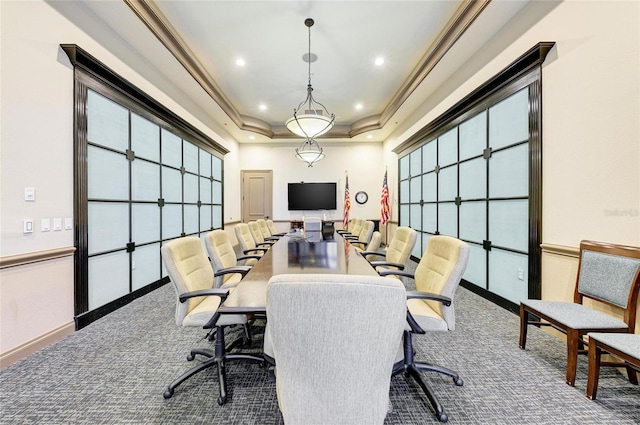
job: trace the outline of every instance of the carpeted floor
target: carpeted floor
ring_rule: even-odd
[[[217,406],[217,381],[215,369],[210,369],[180,385],[171,399],[165,400],[162,395],[167,385],[193,364],[185,360],[190,348],[208,345],[204,330],[176,327],[174,319],[175,295],[172,285],[168,284],[43,350],[0,371],[0,424],[282,424],[274,384],[267,379],[267,371],[254,364],[230,363],[227,372],[230,400],[225,406]],[[432,373],[428,377],[453,424],[640,424],[640,388],[629,383],[623,374],[612,368],[602,369],[597,401],[590,401],[584,395],[586,384],[586,358],[580,357],[576,388],[564,384],[566,360],[564,342],[536,328],[530,328],[526,351],[518,349],[518,320],[517,316],[460,287],[456,295],[457,328],[454,332],[419,335],[414,338],[418,359],[448,366],[459,372],[466,384],[457,388],[450,379]],[[418,387],[411,381],[400,375],[393,378],[390,396],[393,407],[384,424],[433,424],[437,422]]]

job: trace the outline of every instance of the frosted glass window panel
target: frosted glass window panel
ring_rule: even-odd
[[[422,208],[422,230],[426,232],[435,233],[437,229],[437,204],[425,204]]]
[[[199,177],[200,185],[200,201],[203,203],[212,203],[212,183],[209,178]]]
[[[161,134],[161,142],[162,164],[169,165],[178,168],[182,167],[182,139],[165,129],[162,129]]]
[[[458,233],[457,220],[457,206],[453,203],[439,203],[438,206],[438,231],[442,234],[457,237]]]
[[[199,199],[199,177],[195,175],[186,173],[183,178],[184,184],[184,203],[197,203]]]
[[[409,156],[407,155],[403,157],[400,160],[399,172],[400,180],[403,180],[409,177]]]
[[[459,206],[460,224],[459,234],[461,239],[481,243],[486,239],[486,201],[473,201],[471,202],[464,202]]]
[[[162,198],[167,202],[182,202],[182,174],[177,170],[170,168],[166,167],[162,167]]]
[[[437,175],[435,172],[431,172],[422,176],[422,199],[426,202],[432,202],[437,200]]]
[[[420,258],[422,257],[423,250],[422,249],[423,245],[422,240],[423,233],[419,232],[418,231],[414,247],[413,248],[411,255],[415,257]]]
[[[486,128],[486,111],[483,111],[474,117],[459,125],[460,159],[461,161],[475,156],[482,155],[484,150],[487,146],[486,137],[487,139]]]
[[[412,204],[410,207],[410,217],[409,226],[417,230],[421,230],[422,224],[422,207],[418,204]]]
[[[200,208],[200,232],[212,230],[212,205],[202,205]]]
[[[184,205],[184,230],[185,234],[189,234],[198,233],[200,228],[199,223],[199,219],[200,215],[199,213],[199,209],[197,205]]]
[[[503,197],[528,196],[529,186],[529,145],[526,143],[494,153],[489,160],[489,193],[490,197]]]
[[[463,279],[480,287],[486,289],[486,251],[480,246],[473,244],[469,244],[470,248],[469,258],[467,266],[463,275]]]
[[[137,244],[141,244],[160,240],[160,207],[156,204],[144,204],[134,203],[132,206],[132,233],[133,241]]]
[[[441,167],[452,164],[456,163],[458,160],[457,135],[457,128],[455,128],[442,135],[438,139],[438,165]]]
[[[423,172],[433,171],[435,169],[438,160],[437,155],[437,143],[435,139],[422,146],[422,154]]]
[[[213,181],[215,182],[212,182],[213,195],[212,202],[215,204],[222,204],[222,183],[217,181]]]
[[[404,180],[400,182],[400,202],[404,203],[408,203],[410,198],[409,197],[409,182],[408,180]]]
[[[129,292],[129,254],[123,251],[88,258],[88,298],[89,310],[93,310],[108,303],[128,294]]]
[[[214,178],[215,179],[221,181],[222,179],[222,166],[223,164],[221,159],[214,156],[212,156],[212,174]]]
[[[129,200],[129,162],[123,154],[117,153],[96,147],[88,146],[88,198],[93,199]]]
[[[186,171],[191,172],[197,174],[199,173],[199,161],[198,154],[199,148],[196,146],[184,140],[183,147],[183,165]]]
[[[400,226],[408,226],[409,224],[409,205],[400,205]]]
[[[162,209],[162,235],[163,239],[168,239],[178,237],[182,234],[182,205],[165,205]]]
[[[413,152],[409,155],[410,159],[410,174],[412,177],[418,175],[422,173],[421,158],[421,150],[419,149]]]
[[[440,201],[445,201],[454,200],[457,196],[458,191],[457,184],[457,166],[452,166],[440,170],[438,177],[438,181],[439,189],[438,196]]]
[[[161,268],[160,264],[161,260],[160,251],[160,243],[149,245],[141,247],[136,247],[135,251],[132,254],[132,259],[134,266],[132,272],[132,290],[140,289],[161,279]]]
[[[148,162],[140,159],[136,159],[131,163],[132,177],[132,199],[140,201],[157,201],[160,196],[160,168],[159,164]]]
[[[156,162],[160,162],[160,130],[159,126],[140,116],[132,112],[131,117],[131,149],[134,151],[137,158],[144,158]]]
[[[464,162],[459,164],[459,177],[460,181],[459,188],[461,199],[473,199],[486,198],[487,194],[486,179],[486,160],[481,157]]]
[[[223,223],[222,210],[222,206],[213,205],[213,225],[214,229],[222,228]]]
[[[492,249],[489,253],[489,291],[490,291],[518,305],[522,299],[528,298],[528,259],[527,255],[509,252],[497,249]],[[520,269],[524,280],[517,279]]]
[[[529,115],[528,88],[525,88],[497,104],[489,109],[489,145],[493,150],[516,143],[528,140],[529,136]]]
[[[213,176],[212,175],[211,159],[212,155],[204,150],[200,149],[199,152],[199,175],[207,177]]]
[[[129,146],[129,111],[120,105],[102,96],[91,90],[88,90],[87,109],[87,137],[89,142],[111,148],[125,153]]]
[[[512,249],[528,252],[528,200],[499,200],[499,201],[489,201],[489,239],[493,245],[497,245]]]
[[[88,202],[88,254],[92,254],[115,249],[124,249],[129,241],[129,203]]]
[[[421,177],[415,177],[410,179],[410,202],[420,202],[422,194],[421,185]]]

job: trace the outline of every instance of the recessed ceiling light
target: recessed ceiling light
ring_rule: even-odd
[[[358,103],[355,105],[355,109],[357,110],[361,110],[363,107],[364,106],[360,103]]]
[[[384,64],[384,58],[382,57],[377,57],[375,60],[375,65],[380,66],[380,65]]]
[[[245,66],[246,63],[244,59],[240,58],[236,59],[236,65],[241,67]]]
[[[367,139],[372,139],[372,135],[370,133],[368,136],[367,134]]]
[[[263,111],[267,110],[267,106],[264,104],[260,104],[259,107],[260,110]]]
[[[250,136],[249,137],[250,140],[255,140],[255,136],[252,135]]]

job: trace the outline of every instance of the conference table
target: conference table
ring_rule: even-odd
[[[222,314],[237,314],[266,313],[267,285],[272,276],[283,274],[344,274],[378,276],[377,272],[363,256],[357,252],[353,245],[337,233],[333,234],[332,239],[315,242],[307,241],[302,231],[288,233],[279,239],[259,260],[229,295],[218,310]]]

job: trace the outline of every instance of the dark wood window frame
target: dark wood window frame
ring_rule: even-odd
[[[74,282],[74,317],[77,330],[139,297],[167,283],[166,277],[123,296],[89,312],[88,289],[89,272],[88,261],[88,174],[87,163],[88,153],[86,104],[88,88],[113,100],[139,115],[181,137],[221,159],[230,151],[218,143],[106,66],[87,52],[75,44],[60,44],[62,50],[66,53],[74,67],[74,228],[75,259]],[[224,197],[224,185],[222,185],[222,197]],[[224,217],[224,206],[222,205],[222,217]]]
[[[541,255],[542,209],[542,64],[556,42],[540,42],[534,46],[500,72],[476,89],[393,150],[399,157],[398,170],[400,170],[400,159],[470,118],[480,111],[528,86],[530,103],[529,118],[529,166],[528,257],[528,297],[540,299],[541,295]],[[475,292],[501,306],[515,312],[518,308],[514,303],[478,286],[463,280],[462,286]],[[400,176],[398,176],[398,193],[400,193]]]

